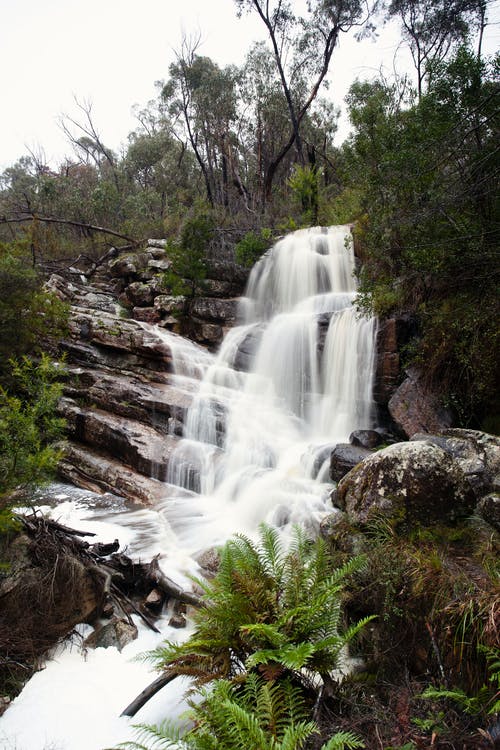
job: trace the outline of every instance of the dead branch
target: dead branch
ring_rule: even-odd
[[[185,591],[177,584],[169,578],[163,574],[159,566],[157,555],[150,563],[147,577],[162,591],[168,596],[182,602],[199,608],[205,606],[204,601],[194,593]]]
[[[133,716],[161,689],[175,679],[179,674],[171,669],[162,674],[157,678],[138,695],[124,710],[120,716]]]
[[[37,221],[45,223],[54,223],[77,228],[85,232],[93,232],[106,234],[127,241],[132,247],[136,247],[141,244],[142,240],[136,240],[128,236],[110,229],[103,227],[73,220],[54,217],[41,216],[37,214],[24,212],[27,215],[17,217],[7,218],[6,216],[0,217],[0,224],[6,224],[21,223],[33,221]]]

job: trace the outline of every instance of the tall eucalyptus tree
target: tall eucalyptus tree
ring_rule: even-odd
[[[301,128],[304,119],[316,98],[329,70],[334,49],[341,33],[366,23],[370,14],[370,8],[361,0],[307,0],[304,14],[295,13],[290,0],[235,0],[240,17],[245,12],[255,12],[266,27],[279,80],[287,108],[289,121],[287,130],[267,167],[264,182],[264,190],[267,200],[271,197],[273,184],[278,168],[291,149],[295,146],[296,158],[300,164],[306,164],[306,158]]]

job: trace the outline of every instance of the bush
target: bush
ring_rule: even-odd
[[[259,233],[252,231],[248,232],[235,246],[235,255],[237,263],[246,267],[252,267],[271,246],[273,243],[272,233],[270,229],[262,228]]]
[[[208,247],[214,232],[214,218],[210,209],[202,205],[197,207],[191,215],[186,218],[181,227],[179,239],[169,242],[166,253],[172,264],[164,276],[164,282],[174,295],[188,295],[193,296],[202,288],[207,272],[206,264]]]
[[[26,488],[40,483],[50,478],[54,472],[61,453],[58,443],[62,436],[65,422],[56,415],[56,406],[62,390],[58,380],[62,371],[53,364],[45,354],[41,359],[37,364],[25,356],[19,361],[11,360],[11,378],[15,391],[10,393],[0,386],[0,506],[1,510],[0,531],[8,532],[13,527],[9,509],[8,496],[15,488]]]

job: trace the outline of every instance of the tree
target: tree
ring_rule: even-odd
[[[208,246],[214,232],[214,220],[211,210],[199,203],[183,223],[178,240],[169,243],[166,251],[172,267],[164,274],[164,283],[175,295],[187,295],[194,296],[203,286],[207,271],[206,264]]]
[[[307,5],[307,12],[303,15],[297,15],[293,12],[291,3],[281,0],[266,3],[259,0],[235,0],[240,17],[244,12],[256,12],[266,28],[289,117],[289,132],[274,155],[266,170],[264,191],[266,198],[270,198],[276,171],[294,144],[299,163],[304,166],[306,162],[301,131],[301,126],[327,75],[334,49],[340,34],[365,21],[361,21],[363,6],[360,0],[311,0]]]
[[[229,206],[229,190],[231,179],[239,190],[243,190],[239,180],[233,150],[232,127],[237,118],[236,93],[236,83],[240,72],[232,65],[222,69],[210,59],[197,54],[199,39],[190,40],[185,38],[175,63],[170,66],[170,78],[163,87],[162,98],[168,109],[169,116],[182,127],[186,139],[190,144],[203,176],[207,200],[212,206],[217,205]]]
[[[498,239],[498,151],[497,62],[483,63],[469,50],[461,47],[449,61],[435,65],[429,89],[418,101],[408,90],[380,80],[372,83],[355,83],[349,95],[350,112],[355,131],[344,151],[348,180],[362,192],[357,233],[364,261],[360,282],[365,301],[381,315],[396,310],[412,311],[421,325],[421,337],[412,353],[414,361],[423,363],[426,380],[437,385],[463,424],[478,424],[488,409],[495,409],[495,358],[498,354],[498,309],[496,256]]]
[[[419,97],[422,96],[425,78],[430,85],[432,73],[436,65],[444,61],[454,46],[464,43],[469,37],[472,25],[478,26],[480,39],[486,22],[485,16],[488,0],[426,0],[391,0],[387,10],[389,18],[396,17],[400,20],[403,38],[408,44],[417,74],[417,88]],[[481,45],[479,41],[478,49],[479,59]]]
[[[0,243],[0,384],[7,377],[10,370],[8,360],[13,357],[19,357],[30,352],[39,345],[44,338],[53,335],[60,335],[65,326],[66,314],[66,306],[54,295],[43,290],[41,279],[29,262],[29,241],[12,243]]]

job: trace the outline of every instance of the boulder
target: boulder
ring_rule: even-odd
[[[110,622],[100,626],[93,631],[84,641],[84,646],[88,648],[104,648],[115,647],[121,652],[123,648],[137,638],[138,630],[134,624],[122,618],[113,617]]]
[[[162,294],[155,297],[154,304],[155,309],[157,309],[160,314],[176,315],[180,315],[184,314],[186,297],[182,296],[174,296]]]
[[[500,438],[480,431],[456,428],[450,428],[438,434],[429,435],[420,433],[414,434],[410,440],[415,441],[425,440],[437,445],[451,455],[462,469],[475,493],[478,499],[495,489],[496,477],[500,477]]]
[[[147,260],[146,254],[133,253],[120,256],[108,262],[108,267],[111,275],[115,277],[135,277],[141,269],[145,267]]]
[[[383,442],[383,438],[381,434],[374,430],[368,430],[356,430],[351,433],[349,437],[349,443],[354,446],[364,448],[370,450],[382,444]]]
[[[477,509],[478,513],[485,521],[499,532],[500,532],[500,493],[490,493],[482,498],[479,503]]]
[[[356,526],[363,527],[382,516],[397,526],[426,525],[453,523],[473,512],[475,504],[475,496],[463,471],[448,453],[438,446],[430,442],[419,441],[395,444],[370,455],[354,468],[339,482],[335,499],[337,506],[346,512],[349,522]]]
[[[437,395],[424,386],[418,373],[414,370],[407,370],[407,377],[391,397],[388,405],[389,413],[397,427],[408,438],[417,433],[430,433],[439,432],[452,426],[453,418],[452,414],[440,404]]]
[[[137,281],[128,285],[125,290],[126,297],[133,306],[144,307],[150,306],[153,302],[153,291],[150,285],[141,281]]]
[[[223,324],[234,323],[236,319],[238,308],[238,299],[221,299],[209,297],[199,297],[192,300],[189,304],[189,314],[195,317],[210,321],[218,322]]]
[[[361,461],[363,461],[367,456],[371,455],[371,451],[365,448],[352,445],[348,443],[340,443],[336,445],[331,454],[330,463],[330,477],[335,481],[339,481],[355,466]]]

